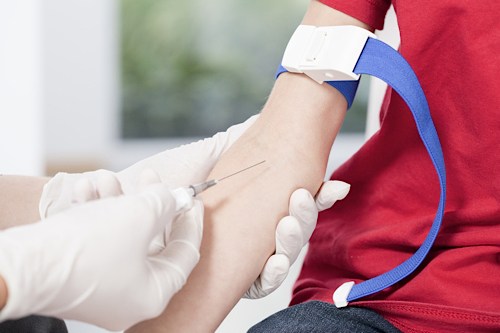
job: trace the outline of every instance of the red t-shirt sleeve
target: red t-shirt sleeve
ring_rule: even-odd
[[[320,0],[321,3],[340,11],[361,21],[376,29],[382,30],[386,13],[391,4],[391,0]]]

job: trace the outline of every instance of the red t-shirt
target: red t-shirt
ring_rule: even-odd
[[[374,309],[404,332],[500,332],[500,1],[441,0],[437,1],[393,0],[401,35],[400,51],[414,69],[428,100],[431,112],[443,149],[447,175],[447,199],[443,223],[436,241],[425,261],[414,274],[386,290],[353,302],[348,306],[362,306]],[[360,282],[387,272],[413,255],[425,239],[436,214],[440,191],[437,174],[419,136],[412,115],[402,99],[389,88],[381,114],[381,129],[347,162],[334,172],[331,179],[339,179],[352,184],[350,195],[320,215],[301,274],[296,284],[292,304],[313,300],[320,300],[332,303],[332,294],[338,286],[347,281]],[[326,4],[380,29],[390,2],[383,0],[321,0]]]

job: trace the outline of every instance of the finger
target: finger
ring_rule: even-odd
[[[170,233],[165,236],[165,248],[157,255],[153,257],[158,267],[160,274],[165,275],[167,281],[173,281],[174,285],[173,288],[180,288],[183,284],[199,260],[200,256],[199,249],[200,248],[203,229],[203,203],[199,200],[195,200],[193,207],[176,218],[172,225]]]
[[[195,200],[193,208],[184,213],[179,217],[175,219],[176,226],[170,234],[170,241],[167,242],[165,247],[159,254],[152,256],[148,256],[150,271],[154,278],[155,283],[153,285],[157,286],[155,294],[162,300],[161,307],[163,310],[173,295],[179,291],[186,282],[188,277],[200,259],[199,247],[201,243],[203,211],[203,205],[201,200]],[[146,191],[160,187],[166,188],[160,184],[156,184],[147,188]],[[171,220],[175,213],[175,201],[173,204],[172,215],[166,217]]]
[[[155,256],[148,256],[152,273],[155,277],[155,284],[158,288],[157,293],[164,302],[163,309],[174,294],[180,290],[186,282],[189,275],[199,260],[199,251],[193,251],[192,247],[188,244],[180,242],[173,242],[168,244],[166,248],[162,252]]]
[[[193,200],[193,207],[189,210],[181,214],[174,219],[171,224],[167,224],[163,232],[155,237],[150,244],[148,251],[148,255],[152,256],[158,254],[165,248],[168,241],[172,240],[171,233],[175,230],[174,239],[181,239],[192,243],[198,250],[201,243],[203,225],[202,221],[203,217],[203,204],[200,200]],[[145,175],[152,181],[154,180],[154,177]],[[190,222],[185,223],[186,220]]]
[[[264,294],[264,296],[269,294],[276,290],[283,282],[286,278],[288,274],[290,266],[290,262],[286,256],[282,254],[275,254],[269,258],[262,272],[260,277],[262,293]]]
[[[303,242],[302,246],[306,244],[311,236],[316,226],[318,215],[318,211],[314,199],[311,194],[306,189],[300,189],[295,191],[292,195],[290,199],[290,208],[289,206],[290,216],[294,217],[298,220],[300,227],[302,231],[303,238]]]
[[[144,191],[148,186],[158,183],[161,183],[161,179],[157,172],[152,169],[148,168],[142,171],[139,175],[136,185],[135,191],[136,193],[140,193]]]
[[[98,199],[98,195],[93,183],[89,180],[84,178],[77,181],[73,189],[73,197],[72,202],[74,203],[81,204],[89,201]]]
[[[298,256],[304,244],[303,233],[299,223],[297,219],[292,216],[287,216],[281,220],[278,224],[276,231],[276,254],[282,254],[286,256],[291,264],[293,264]]]
[[[203,205],[201,200],[196,200],[193,207],[181,215],[174,223],[169,239],[164,250],[158,255],[153,257],[157,270],[163,277],[160,281],[164,290],[170,289],[176,292],[183,286],[192,271],[198,262],[200,257],[199,249],[201,242],[203,221]]]
[[[152,256],[158,254],[165,248],[167,243],[170,241],[178,240],[187,242],[191,244],[198,250],[201,244],[201,240],[203,231],[203,216],[204,208],[201,199],[193,200],[193,207],[175,218],[171,225],[166,225],[164,232],[156,236],[152,241],[149,247],[148,255]]]
[[[227,131],[217,133],[213,136],[186,146],[179,147],[172,151],[177,155],[181,153],[182,158],[180,162],[171,166],[169,170],[171,174],[175,174],[176,178],[174,182],[179,186],[186,186],[190,184],[202,182],[206,180],[214,166],[220,158],[229,148],[257,119],[259,115],[254,115],[243,123],[234,125],[227,129]],[[187,156],[196,158],[191,160],[187,160]]]
[[[262,291],[260,278],[260,274],[259,276],[250,287],[246,292],[243,297],[243,298],[250,299],[258,299],[263,297],[266,296]]]
[[[202,200],[198,197],[193,202],[193,207],[178,216],[175,220],[172,225],[171,231],[167,238],[166,242],[179,241],[189,243],[197,250],[200,248],[203,231],[203,220],[204,208]]]
[[[316,205],[318,210],[322,211],[331,207],[337,200],[341,200],[345,198],[349,192],[350,188],[350,184],[340,181],[328,181],[324,182],[316,198]]]
[[[176,280],[181,281],[183,285],[190,274],[200,259],[199,251],[193,247],[190,243],[178,241],[168,242],[166,248],[156,257],[164,261],[164,269],[170,272],[169,275],[175,274]],[[180,284],[178,288],[183,287]]]
[[[166,243],[165,236],[166,233],[170,233],[170,229],[167,224],[167,226],[164,231],[156,235],[151,242],[148,249],[148,256],[153,256],[157,255],[163,251]]]
[[[150,228],[151,235],[151,239],[158,234],[163,233],[165,228],[170,226],[175,217],[175,207],[176,209],[175,199],[173,193],[165,185],[158,183],[148,187],[138,195],[142,200],[145,205],[144,210],[144,219],[146,226]]]
[[[243,298],[252,299],[258,299],[266,296],[276,290],[283,282],[288,274],[290,266],[288,258],[282,254],[275,254],[269,258],[260,275],[246,292]]]
[[[96,180],[96,191],[99,198],[104,198],[118,196],[123,193],[120,182],[114,173],[110,172],[102,175]]]
[[[217,159],[221,157],[229,148],[248,128],[252,126],[254,122],[258,119],[258,115],[254,115],[248,119],[243,123],[231,126],[226,132],[217,133],[213,138],[214,142],[213,143],[214,147],[216,147],[216,153]]]

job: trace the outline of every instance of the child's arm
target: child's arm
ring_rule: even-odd
[[[267,259],[274,251],[274,235],[277,223],[287,212],[290,195],[298,188],[304,188],[315,194],[319,188],[324,177],[330,150],[345,115],[347,103],[342,94],[327,84],[320,85],[302,74],[283,73],[278,79],[266,105],[257,121],[224,155],[213,170],[208,179],[218,178],[265,159],[265,163],[226,180],[204,194],[205,214],[204,231],[201,249],[201,259],[181,291],[176,294],[160,317],[137,325],[129,332],[214,332],[219,325],[260,273]],[[302,24],[321,26],[350,24],[370,28],[357,20],[313,0]]]

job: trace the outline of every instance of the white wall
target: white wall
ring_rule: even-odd
[[[109,164],[108,155],[117,137],[119,98],[119,38],[118,27],[119,3],[115,0],[45,0],[43,4],[44,58],[44,103],[46,138],[45,151],[48,163],[56,166],[69,167],[80,165],[90,167],[105,167]]]
[[[46,166],[75,168],[75,166],[94,168],[109,166],[109,153],[118,136],[119,73],[118,0],[0,0],[0,173],[35,175],[44,175]]]
[[[44,171],[44,163],[42,117],[42,56],[41,47],[42,33],[40,29],[41,23],[41,0],[26,0],[20,1],[0,0],[0,174],[11,174],[42,175]]]

